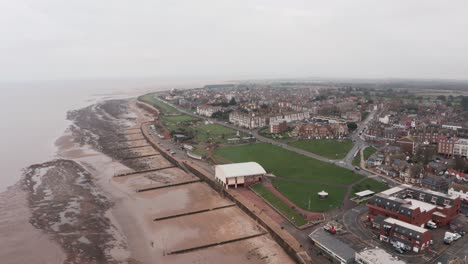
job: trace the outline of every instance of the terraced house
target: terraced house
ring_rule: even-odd
[[[431,237],[431,233],[427,229],[420,227],[392,218],[386,218],[381,222],[380,227],[380,231],[379,238],[381,241],[388,242],[397,247],[399,247],[409,251],[418,252],[424,251],[429,249]]]

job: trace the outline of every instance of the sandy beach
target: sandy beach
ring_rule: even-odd
[[[255,221],[196,177],[174,166],[149,145],[137,131],[141,123],[152,120],[153,116],[135,105],[135,100],[109,100],[71,112],[67,115],[73,124],[57,141],[57,159],[27,167],[22,183],[10,189],[14,194],[0,204],[10,216],[10,220],[19,215],[29,227],[14,235],[19,241],[23,232],[32,241],[29,249],[27,243],[17,250],[12,241],[1,240],[5,245],[3,256],[15,255],[20,250],[28,251],[32,254],[18,254],[18,259],[10,258],[12,263],[24,263],[28,255],[37,260],[37,256],[43,257],[40,263],[219,263],[221,257],[225,263],[293,263],[287,255]],[[164,169],[120,177],[113,177],[122,173],[162,168]],[[1,220],[0,232],[11,233],[7,220]],[[216,246],[208,246],[209,244],[232,240],[241,240]],[[16,203],[26,205],[15,210],[8,208]],[[194,247],[202,249],[181,253],[173,253]],[[136,191],[149,187],[158,189],[141,192]],[[42,241],[41,246],[33,248],[37,241]],[[172,184],[184,184],[179,186],[167,187]],[[153,221],[159,217],[168,219]],[[16,228],[21,227],[20,223],[15,223]]]

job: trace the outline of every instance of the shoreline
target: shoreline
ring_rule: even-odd
[[[158,262],[186,263],[195,259],[204,263],[217,263],[220,258],[226,259],[225,263],[289,263],[290,259],[282,249],[267,235],[227,245],[213,247],[192,253],[167,256],[168,252],[189,247],[215,242],[226,235],[227,239],[258,234],[256,223],[239,209],[229,207],[225,209],[204,215],[190,216],[183,222],[168,220],[163,225],[152,220],[156,215],[165,216],[172,213],[205,208],[208,206],[225,206],[227,201],[204,183],[197,183],[137,194],[131,184],[157,181],[161,184],[166,184],[177,179],[183,180],[190,176],[182,170],[175,168],[145,176],[139,176],[134,179],[127,178],[120,182],[112,176],[125,171],[164,166],[168,161],[159,155],[146,159],[126,160],[122,157],[155,153],[156,149],[135,150],[127,151],[119,150],[118,145],[133,146],[132,135],[122,136],[128,140],[125,144],[118,135],[119,130],[131,127],[135,127],[154,118],[151,114],[137,106],[135,99],[105,101],[77,110],[69,112],[68,117],[73,124],[54,142],[57,149],[54,159],[44,163],[32,165],[26,170],[23,182],[27,188],[29,205],[32,215],[24,218],[27,223],[31,222],[38,230],[29,225],[34,231],[47,239],[49,248],[42,249],[41,253],[50,256],[58,263],[150,263]],[[206,217],[218,221],[218,225],[226,224],[233,225],[233,229],[213,229]],[[203,236],[195,235],[202,230],[207,233]],[[9,258],[9,252],[4,252],[2,256]],[[238,228],[239,223],[244,223],[244,228]],[[20,261],[11,263],[24,263]]]

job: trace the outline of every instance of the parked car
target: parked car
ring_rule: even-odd
[[[429,221],[426,223],[426,227],[430,229],[435,229],[437,228],[437,224],[431,221]]]
[[[400,254],[404,254],[406,252],[402,251],[404,250],[399,247],[394,247],[396,252]]]

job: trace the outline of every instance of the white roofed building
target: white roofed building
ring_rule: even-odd
[[[221,184],[227,188],[231,187],[246,186],[250,185],[261,180],[261,178],[266,172],[263,167],[259,164],[255,162],[245,162],[243,163],[239,163],[220,165],[215,165],[215,178],[217,182]]]

